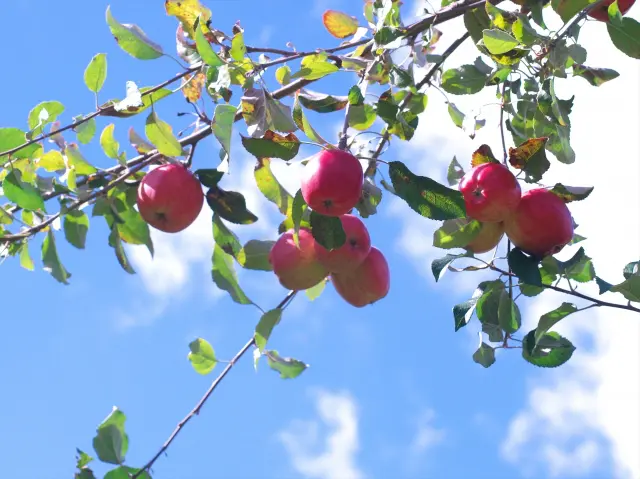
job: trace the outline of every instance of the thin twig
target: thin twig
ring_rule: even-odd
[[[131,479],[136,479],[144,472],[149,470],[161,455],[165,452],[187,423],[195,416],[199,414],[202,408],[220,383],[233,367],[255,343],[255,339],[253,336],[238,352],[229,362],[222,372],[217,376],[208,389],[195,406],[177,425],[169,437],[155,455],[144,466],[131,476]],[[296,295],[298,291],[289,291],[285,298],[277,305],[275,309],[284,309]]]

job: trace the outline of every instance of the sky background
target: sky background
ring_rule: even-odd
[[[385,191],[380,213],[366,220],[374,245],[383,251],[392,267],[391,293],[375,306],[357,309],[343,302],[329,285],[313,304],[301,294],[287,310],[269,346],[311,365],[298,379],[284,381],[262,361],[256,373],[249,356],[241,361],[153,469],[153,479],[246,478],[356,479],[373,478],[543,478],[640,479],[640,318],[624,311],[592,309],[569,317],[554,328],[579,347],[570,362],[556,370],[540,370],[525,362],[517,351],[499,351],[495,365],[485,370],[470,359],[478,344],[478,320],[454,334],[451,306],[470,298],[478,282],[492,275],[447,273],[436,285],[430,271],[431,260],[446,253],[430,246],[436,223],[420,216]],[[151,457],[214,379],[196,374],[187,360],[188,343],[198,336],[209,340],[220,359],[230,359],[251,335],[260,315],[256,309],[234,303],[210,281],[211,214],[206,205],[196,223],[176,236],[153,231],[156,253],[153,261],[144,247],[126,247],[138,275],[130,276],[121,269],[107,243],[108,231],[102,219],[92,220],[85,251],[73,249],[58,232],[58,251],[71,276],[69,287],[58,283],[40,268],[38,238],[29,245],[38,267],[33,273],[20,268],[16,259],[5,260],[0,270],[3,298],[0,358],[3,475],[15,479],[55,479],[73,476],[76,446],[90,453],[96,426],[117,406],[126,414],[130,443],[126,463],[137,468]],[[623,265],[638,258],[640,241],[639,193],[640,65],[611,46],[604,24],[589,21],[582,29],[579,42],[589,51],[587,65],[616,69],[622,76],[596,89],[581,78],[556,81],[558,97],[576,96],[572,119],[572,144],[578,160],[570,169],[554,160],[545,182],[596,187],[588,201],[570,205],[598,275],[613,283],[621,282]],[[95,101],[83,82],[83,71],[94,53],[107,52],[108,76],[99,100],[122,98],[127,79],[141,87],[154,85],[177,73],[175,62],[167,58],[138,62],[117,47],[104,20],[107,2],[21,0],[0,5],[0,39],[4,74],[0,76],[0,126],[25,128],[28,111],[43,100],[59,100],[67,107],[60,119],[66,124],[73,116],[91,111]],[[283,48],[291,40],[300,51],[338,44],[321,26],[321,12],[333,7],[361,18],[361,0],[257,1],[210,1],[215,27],[227,31],[240,19],[247,44]],[[384,159],[405,161],[412,170],[444,182],[446,167],[454,155],[467,167],[472,152],[483,142],[500,152],[498,110],[492,90],[474,96],[450,98],[465,113],[481,105],[486,126],[472,141],[449,120],[442,95],[430,89],[428,108],[411,143],[394,142]],[[259,223],[233,228],[241,239],[274,239],[280,213],[257,192],[252,173],[254,161],[236,140],[247,128],[237,123],[229,173],[222,186],[242,192]],[[136,23],[169,53],[174,54],[176,18],[165,16],[163,1],[112,0],[111,12],[121,23]],[[274,307],[286,293],[267,272],[238,272],[245,292],[265,309]],[[535,326],[540,315],[571,299],[550,291],[521,303],[524,333]],[[351,73],[338,73],[311,86],[311,90],[343,95],[356,80]],[[186,126],[186,120],[173,115],[190,109],[178,93],[156,105],[161,119]],[[216,168],[219,146],[212,136],[199,144],[194,160],[195,168]],[[327,140],[336,142],[343,114],[313,115],[314,125]],[[131,124],[142,134],[145,114],[131,120],[115,120],[116,137],[132,158],[126,134]],[[300,167],[277,164],[274,172],[291,193],[298,189]],[[444,64],[447,69],[472,61],[479,53],[469,41]],[[444,33],[437,51],[442,51],[463,32],[461,20],[439,26]],[[95,138],[82,152],[99,166],[110,166]],[[406,21],[421,4],[404,4]],[[558,257],[567,260],[578,247],[566,248]],[[94,470],[100,478],[108,468],[95,462]],[[99,118],[98,133],[111,121]],[[627,15],[640,19],[636,6]],[[272,71],[265,78],[275,87]],[[300,158],[315,150],[304,148]],[[593,284],[580,289],[593,293]]]

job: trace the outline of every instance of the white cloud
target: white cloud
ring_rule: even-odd
[[[306,478],[315,479],[361,479],[365,477],[356,463],[356,455],[359,449],[359,439],[357,406],[355,400],[349,393],[343,392],[335,393],[323,390],[318,390],[313,394],[319,419],[308,421],[297,420],[292,422],[288,428],[277,435],[279,439],[286,449],[290,456],[293,468]],[[319,431],[322,426],[329,428],[325,435]]]
[[[433,424],[435,417],[435,410],[429,409],[422,413],[417,422],[417,430],[411,445],[411,452],[414,454],[423,454],[428,450],[442,443],[445,438],[445,433],[444,429],[437,428]]]

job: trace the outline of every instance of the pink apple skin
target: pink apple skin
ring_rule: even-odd
[[[516,211],[505,223],[505,230],[512,243],[527,253],[534,255],[541,258],[545,256],[555,254],[562,250],[565,245],[571,241],[574,232],[572,216],[565,202],[558,196],[543,188],[537,188],[525,192]]]
[[[319,260],[331,273],[345,273],[355,269],[363,262],[369,253],[371,248],[371,238],[365,225],[357,216],[346,214],[340,217],[346,236],[346,241],[340,248],[329,251],[321,245],[317,243],[317,252]]]
[[[336,149],[321,151],[312,156],[304,168],[301,180],[301,192],[306,203],[313,210],[326,216],[339,216],[352,210],[360,199],[364,178],[364,174],[362,166],[357,158],[348,152]]]
[[[269,261],[282,286],[291,290],[304,290],[314,286],[327,277],[329,272],[318,260],[316,249],[317,243],[308,229],[302,227],[299,231],[299,249],[295,243],[293,235],[295,230],[291,229],[281,235],[273,246],[269,254]]]
[[[493,163],[484,163],[471,169],[460,181],[459,188],[464,198],[467,216],[482,222],[500,222],[505,220],[518,206],[521,196],[521,188],[518,181],[508,168],[501,164]]]
[[[606,0],[595,7],[589,11],[587,15],[593,18],[603,22],[609,22],[608,7],[612,4],[614,0]],[[635,3],[636,0],[618,0],[618,7],[620,11],[621,15],[625,15]]]
[[[137,197],[137,204],[139,212],[144,220],[153,227],[163,232],[174,233],[184,230],[193,223],[201,211],[204,203],[204,195],[201,184],[187,168],[181,165],[172,163],[160,166],[148,172],[143,178],[138,188]]]
[[[362,263],[354,270],[344,274],[332,274],[331,279],[335,289],[342,298],[348,303],[355,307],[363,307],[367,305],[372,304],[386,297],[390,289],[390,272],[388,264],[382,252],[375,247],[371,247],[370,252]]]

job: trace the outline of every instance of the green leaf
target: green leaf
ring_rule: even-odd
[[[113,248],[117,259],[120,265],[124,271],[130,274],[136,274],[134,269],[129,260],[125,250],[123,244],[118,227],[118,223],[114,222],[111,227],[111,231],[108,240],[109,245]]]
[[[578,187],[566,186],[557,182],[554,187],[550,191],[555,194],[561,198],[567,203],[575,201],[580,201],[586,199],[592,192],[595,187]]]
[[[199,169],[194,172],[194,176],[199,180],[202,185],[206,187],[211,188],[217,185],[224,175],[223,172],[216,169]]]
[[[291,70],[289,66],[287,65],[283,65],[277,69],[275,74],[277,82],[284,86],[285,85],[291,82]]]
[[[235,258],[241,250],[242,246],[237,236],[230,230],[227,227],[217,214],[213,214],[213,235],[215,243],[226,253],[234,257]]]
[[[474,293],[474,298],[477,298],[475,313],[482,325],[483,332],[487,333],[491,342],[498,342],[504,339],[500,321],[500,307],[505,289],[504,284],[498,279],[493,281],[485,281],[479,284],[477,289]],[[508,318],[502,320],[508,322]]]
[[[504,289],[500,293],[498,309],[498,321],[500,326],[506,333],[511,334],[519,330],[521,326],[521,314],[518,306],[509,295],[508,291]]]
[[[84,80],[85,84],[90,91],[97,93],[101,90],[107,75],[107,64],[106,53],[98,53],[90,61],[84,72]]]
[[[19,259],[21,267],[27,270],[32,271],[34,270],[34,264],[29,252],[28,241],[24,241],[20,246]]]
[[[206,197],[207,202],[213,211],[218,214],[221,218],[236,224],[251,224],[258,221],[258,217],[248,210],[246,206],[246,201],[244,197],[241,193],[233,191],[227,191],[215,186],[208,190]]]
[[[469,257],[473,255],[466,252],[459,254],[448,254],[442,258],[437,259],[432,261],[431,269],[434,276],[436,282],[440,279],[442,275],[442,271],[451,263],[456,259],[464,257]]]
[[[215,244],[212,260],[212,278],[217,287],[229,293],[234,302],[241,304],[254,304],[246,295],[239,285],[233,262],[233,258],[229,255],[217,244]]]
[[[531,25],[526,17],[519,16],[513,24],[511,28],[514,35],[517,41],[525,45],[530,46],[534,45],[537,41],[539,37],[536,31]]]
[[[577,64],[573,64],[573,76],[578,76],[583,78],[589,82],[592,86],[600,86],[605,83],[618,77],[619,77],[619,73],[614,70],[606,68],[595,68],[575,63]]]
[[[443,73],[441,81],[441,86],[446,92],[457,95],[470,94],[474,94],[479,92],[484,88],[488,74],[480,69],[475,65],[467,64],[457,68],[447,70]]]
[[[160,119],[153,110],[148,116],[145,123],[145,133],[148,139],[158,150],[163,155],[172,157],[182,155],[182,147],[181,145],[173,133],[171,126]]]
[[[488,78],[485,84],[488,86],[497,85],[497,84],[505,82],[512,71],[511,67],[497,67],[491,74]]]
[[[231,48],[229,52],[230,55],[235,61],[240,62],[243,60],[246,53],[246,47],[244,41],[243,32],[238,32],[233,35],[232,41]]]
[[[536,330],[532,330],[525,336],[522,346],[522,354],[524,359],[535,366],[547,368],[557,367],[567,362],[571,357],[575,349],[572,343],[567,339],[554,332],[548,332],[541,337],[536,346],[535,339],[535,334]]]
[[[296,157],[299,151],[300,146],[300,142],[294,134],[290,133],[285,136],[281,135],[268,129],[262,138],[251,138],[240,135],[242,143],[246,150],[257,158],[279,158],[288,161]]]
[[[621,293],[627,300],[634,302],[640,302],[640,276],[634,275],[629,277],[621,283],[611,287],[609,291]]]
[[[27,141],[25,132],[16,128],[6,127],[8,128],[0,128],[0,153],[6,151],[11,150],[23,144]],[[34,143],[17,151],[10,156],[13,158],[20,159],[27,158],[31,158],[41,147],[38,143]]]
[[[247,125],[249,134],[253,137],[260,136],[269,130],[287,133],[295,131],[297,127],[292,118],[290,107],[275,99],[267,92],[263,89],[252,88],[246,89],[241,100],[243,117]]]
[[[279,182],[273,173],[270,167],[271,160],[268,158],[259,158],[254,169],[254,175],[258,188],[267,199],[277,205],[279,210],[283,215],[287,215],[293,204],[293,198]]]
[[[547,136],[540,138],[530,138],[516,148],[509,148],[509,161],[512,166],[525,171],[525,181],[529,183],[535,183],[539,182],[550,167],[550,163],[546,157],[545,150],[545,146],[548,140]]]
[[[487,14],[486,10],[483,8],[473,8],[475,9],[465,11],[463,19],[465,26],[475,44],[477,44],[483,37],[483,30],[491,28],[491,20]]]
[[[382,197],[382,191],[374,182],[371,178],[367,176],[364,181],[362,190],[361,197],[355,207],[359,213],[361,217],[366,218],[377,213],[377,208],[381,201]]]
[[[249,240],[237,254],[236,259],[243,268],[253,270],[268,271],[272,271],[273,268],[268,258],[270,252],[275,242],[270,240],[265,241],[257,240]]]
[[[586,62],[587,56],[587,52],[585,48],[580,45],[576,44],[572,44],[567,47],[570,57],[572,61],[566,64],[567,67],[571,66],[575,66],[575,64],[582,64]]]
[[[227,154],[230,154],[231,136],[237,110],[235,106],[224,104],[217,104],[214,113],[214,117],[212,121],[212,130],[214,134]]]
[[[302,78],[309,80],[316,80],[324,77],[339,70],[338,66],[328,61],[326,53],[318,53],[318,54],[307,56],[301,62],[301,69],[290,77],[293,79]]]
[[[196,372],[202,375],[207,375],[215,368],[217,361],[214,350],[210,343],[200,337],[189,343],[189,350],[188,359],[190,361],[193,368]]]
[[[311,231],[314,238],[319,244],[328,250],[339,249],[346,241],[346,234],[343,228],[342,223],[339,217],[329,216],[325,216],[313,210],[310,215]]]
[[[599,294],[601,295],[611,290],[611,289],[614,285],[596,276],[595,280],[599,288]]]
[[[64,231],[67,241],[78,249],[85,249],[86,237],[89,227],[89,219],[85,213],[77,209],[70,211],[64,215]]]
[[[534,331],[534,335],[533,340],[534,340],[533,347],[535,348],[550,329],[561,320],[567,316],[578,311],[577,307],[571,303],[563,302],[561,306],[541,316],[537,327]]]
[[[109,471],[105,474],[104,479],[129,479],[141,469],[127,466],[120,466],[116,468]],[[138,479],[151,479],[150,475],[146,470],[135,477]],[[77,479],[83,479],[82,477]]]
[[[607,29],[611,40],[616,48],[628,56],[636,59],[640,59],[640,23],[635,19],[628,17],[624,17],[620,23],[607,22]]]
[[[73,129],[76,133],[78,141],[83,144],[87,144],[91,142],[91,141],[95,135],[97,127],[95,119],[92,118],[82,123]],[[74,118],[74,122],[82,119],[82,116]]]
[[[30,184],[22,182],[18,177],[16,171],[12,169],[5,177],[2,183],[3,192],[5,197],[23,209],[34,211],[45,211],[45,204],[39,190]]]
[[[359,85],[355,85],[350,88],[348,95],[348,101],[351,106],[358,106],[364,104],[365,98]]]
[[[447,179],[449,186],[453,186],[458,184],[459,180],[463,177],[465,173],[463,168],[457,160],[455,156],[454,156],[448,168],[447,173]]]
[[[28,119],[28,125],[31,130],[31,135],[35,136],[39,134],[43,131],[44,126],[55,121],[59,115],[63,113],[65,109],[61,102],[55,101],[44,101],[36,106],[29,112]]]
[[[428,218],[436,220],[442,220],[466,217],[466,210],[464,200],[460,192],[445,186],[427,177],[415,175],[402,163],[398,161],[391,161],[389,165],[389,175],[396,194],[406,202],[415,211]]]
[[[103,106],[104,110],[102,111],[101,116],[116,117],[130,117],[148,109],[152,104],[156,104],[162,99],[172,94],[172,90],[165,88],[161,88],[143,96],[142,95],[154,87],[145,87],[138,89],[134,82],[127,81],[127,94],[123,100],[110,100],[107,104]],[[113,105],[112,109],[107,107]]]
[[[296,97],[302,106],[310,110],[320,113],[329,113],[342,110],[344,109],[349,101],[347,96],[339,96],[339,97],[308,90],[301,90]]]
[[[568,23],[572,18],[589,5],[594,2],[587,0],[552,0],[551,4],[552,8],[561,18],[563,22]]]
[[[77,448],[76,447],[76,451],[78,455],[77,458],[76,468],[81,469],[85,468],[86,466],[94,460],[94,458],[88,454]]]
[[[351,106],[349,109],[348,116],[349,126],[359,131],[366,131],[371,127],[377,118],[376,109],[371,105],[366,103],[358,106]]]
[[[106,156],[113,159],[119,159],[119,151],[120,147],[119,142],[115,139],[114,134],[115,124],[111,123],[103,129],[103,130],[100,136],[99,142]]]
[[[65,154],[67,157],[69,167],[73,168],[77,176],[78,175],[90,175],[98,171],[93,165],[92,165],[84,158],[76,144],[72,143],[67,145],[65,149]]]
[[[142,60],[156,59],[164,54],[161,46],[152,42],[141,28],[134,24],[121,24],[113,17],[110,10],[110,6],[107,6],[106,13],[106,21],[112,34],[115,38],[120,48],[133,57]]]
[[[465,114],[458,109],[454,103],[447,102],[448,106],[448,112],[453,122],[457,127],[462,128],[465,117]]]
[[[583,246],[574,255],[572,258],[567,261],[563,262],[558,261],[561,270],[567,278],[582,283],[591,281],[595,279],[595,272],[592,259],[586,255]]]
[[[115,406],[112,411],[98,427],[96,435],[93,440],[93,447],[98,457],[102,462],[106,462],[112,464],[123,464],[128,448],[128,436],[125,431],[124,425],[126,420],[124,413]]]
[[[198,16],[194,26],[196,48],[198,53],[204,62],[208,65],[215,68],[224,64],[224,62],[212,48],[210,43],[206,38],[202,30],[200,23],[202,21],[202,17]]]
[[[483,31],[483,38],[484,44],[489,52],[496,55],[507,53],[520,44],[512,35],[498,29],[488,29]]]
[[[47,172],[53,172],[63,170],[65,170],[66,166],[62,155],[59,151],[55,150],[50,150],[40,157],[38,161],[38,167],[44,168]]]
[[[540,271],[538,267],[539,261],[531,256],[527,256],[518,248],[513,248],[508,255],[508,263],[510,268],[517,277],[523,282],[535,286],[542,286],[542,279]]]
[[[327,141],[322,138],[312,126],[305,115],[297,96],[294,101],[293,114],[292,112],[294,122],[297,127],[304,132],[304,133],[312,142],[317,143],[321,145],[326,145]]]
[[[326,285],[327,281],[324,279],[314,286],[305,290],[306,295],[310,301],[313,301],[319,297],[324,290]]]
[[[463,248],[473,241],[480,232],[482,228],[482,224],[476,220],[464,218],[458,218],[456,219],[446,220],[441,227],[434,232],[433,241],[433,246],[445,249],[458,248]]]
[[[475,362],[486,368],[490,367],[491,365],[495,363],[495,352],[494,348],[487,344],[482,342],[480,346],[474,353],[472,357]]]
[[[310,366],[301,361],[291,358],[282,358],[276,350],[267,350],[265,353],[270,368],[280,373],[280,378],[285,379],[296,378]]]
[[[640,275],[640,261],[633,261],[635,262],[630,262],[626,264],[623,270],[623,275],[625,279],[629,279],[631,277],[636,275]]]
[[[468,324],[467,318],[468,312],[474,309],[477,301],[477,299],[471,299],[463,303],[458,304],[453,307],[453,313],[455,324],[455,330],[456,332],[460,329]]]
[[[281,320],[282,313],[282,309],[278,308],[265,312],[256,327],[254,337],[255,343],[261,353],[263,352],[269,339],[273,329]]]

